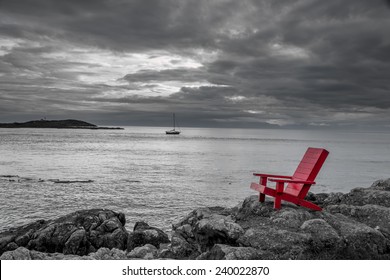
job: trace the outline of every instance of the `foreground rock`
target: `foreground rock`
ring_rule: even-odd
[[[146,222],[140,221],[135,224],[133,232],[129,234],[127,249],[129,252],[136,248],[149,244],[159,248],[160,244],[169,243],[170,241],[167,234],[161,230],[157,228],[149,226]]]
[[[272,201],[267,201],[263,204],[258,202],[257,195],[249,197],[240,205],[233,209],[213,208],[204,208],[195,210],[181,221],[173,226],[174,231],[171,244],[169,248],[171,258],[226,259],[390,259],[390,179],[375,182],[370,188],[357,188],[346,194],[311,194],[309,198],[325,208],[320,212],[313,211],[284,202],[281,210],[275,211],[272,206]]]
[[[41,220],[34,223],[11,230],[0,234],[0,254],[21,247],[42,252],[54,253],[73,254],[82,256],[94,252],[103,247],[108,248],[117,248],[122,250],[126,249],[128,234],[125,228],[125,218],[124,214],[102,209],[94,209],[75,212],[55,220],[47,221]]]
[[[333,215],[327,211],[313,212],[294,206],[286,205],[279,211],[271,211],[271,203],[263,205],[257,202],[257,197],[253,196],[245,200],[236,217],[238,221],[246,231],[238,240],[239,246],[251,247],[256,249],[261,259],[386,259],[390,258],[390,241],[379,229],[357,221],[339,213]]]
[[[244,260],[257,259],[390,259],[390,179],[375,182],[371,187],[355,189],[346,194],[338,193],[309,195],[309,199],[322,206],[324,210],[320,212],[313,211],[284,202],[281,209],[276,211],[271,200],[259,204],[257,195],[246,198],[241,204],[231,209],[216,207],[196,209],[174,225],[171,239],[162,231],[143,222],[137,222],[132,233],[127,233],[124,227],[125,222],[124,215],[107,210],[92,210],[76,212],[54,221],[39,221],[14,230],[0,234],[0,253],[5,252],[0,259],[178,259],[222,259],[231,260],[240,259]]]

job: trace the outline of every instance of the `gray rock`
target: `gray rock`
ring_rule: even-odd
[[[319,194],[310,194],[307,199],[311,201],[316,203],[322,207],[325,207],[331,205],[337,205],[342,204],[360,206],[368,205],[369,204],[382,206],[386,207],[390,207],[390,178],[386,180],[380,180],[376,181],[368,188],[353,188],[350,192],[345,194],[341,193]]]
[[[389,239],[382,233],[388,230],[388,208],[375,205],[359,206],[335,205],[329,206],[322,212],[310,211],[304,208],[287,203],[283,205],[281,210],[272,210],[272,203],[257,203],[257,195],[246,199],[236,214],[237,221],[246,231],[238,240],[239,245],[257,248],[259,258],[276,259],[381,259],[390,257]]]
[[[146,222],[137,222],[134,227],[134,231],[129,234],[128,239],[127,247],[127,251],[130,252],[137,247],[141,247],[147,244],[150,244],[158,248],[160,247],[160,244],[169,243],[170,241],[167,234],[160,229],[153,227],[149,226]]]
[[[134,248],[132,251],[127,253],[127,257],[131,259],[131,258],[144,259],[155,259],[157,256],[157,248],[154,246],[150,244],[146,244],[145,246],[139,247]]]
[[[342,250],[333,258],[340,259],[390,259],[390,251],[389,240],[379,231],[365,224],[357,222],[340,214],[335,215],[328,215],[327,221],[337,232],[342,239],[344,245]]]
[[[373,183],[370,188],[373,189],[378,190],[389,191],[390,193],[390,178],[383,180],[378,180]]]
[[[341,204],[342,205],[329,205],[326,209],[329,213],[336,214],[338,213],[348,217],[356,221],[367,225],[371,227],[380,231],[389,238],[390,236],[390,208],[371,204],[362,206],[358,206]]]
[[[198,243],[201,247],[202,252],[206,249],[210,248],[216,244],[220,243],[225,244],[236,245],[237,240],[244,232],[241,226],[233,221],[230,216],[217,215],[213,215],[197,222],[193,228],[193,233]]]
[[[85,255],[87,254],[88,243],[87,241],[86,232],[83,227],[79,229],[75,230],[70,236],[65,243],[63,251],[64,254],[68,254]]]
[[[15,243],[19,245],[18,246],[25,246],[30,240],[32,236],[32,233],[39,229],[43,227],[47,224],[47,222],[43,220],[38,220],[38,221],[16,228],[11,229],[7,231],[0,233],[0,255],[4,252],[9,250],[13,250],[12,245],[9,247],[10,242],[11,243]],[[23,244],[23,245],[18,244],[18,239],[22,240],[24,237]]]
[[[203,219],[206,219],[214,215],[217,215],[228,216],[231,214],[231,210],[221,207],[203,207],[194,210],[186,216],[183,218],[177,223],[172,225],[173,230],[175,230],[179,227],[183,226],[188,225],[192,227],[199,221]]]
[[[211,250],[204,253],[200,255],[197,259],[200,260],[253,260],[258,259],[258,253],[255,248],[247,247],[233,247],[228,245],[220,244],[215,244]]]
[[[20,247],[15,250],[3,253],[0,257],[1,260],[122,260],[127,259],[125,251],[120,250],[115,248],[111,249],[105,248],[100,248],[97,252],[89,254],[88,256],[81,256],[72,254],[52,253],[46,253],[28,249],[23,247]]]
[[[98,251],[93,253],[89,254],[89,256],[91,259],[100,260],[122,260],[127,259],[125,251],[117,249],[118,248],[107,249],[109,248],[100,248]]]
[[[92,209],[90,210],[84,210],[75,212],[55,220],[47,221],[42,220],[1,233],[0,234],[0,254],[6,251],[17,249],[15,247],[23,246],[28,249],[43,252],[53,253],[57,252],[67,254],[86,255],[102,247],[125,249],[126,247],[128,234],[124,226],[125,222],[123,214],[114,212],[110,210],[98,209]]]
[[[244,231],[239,224],[235,223],[231,216],[229,211],[220,207],[216,207],[212,208],[200,208],[193,211],[178,223],[173,225],[173,229],[176,235],[186,241],[193,248],[197,248],[197,251],[203,252],[211,248],[216,244],[222,244],[237,245],[236,241],[244,232]]]
[[[0,256],[0,260],[30,260],[32,259],[29,250],[23,247],[20,247],[16,249],[11,251],[8,251],[4,253]]]
[[[344,247],[343,239],[331,225],[323,219],[312,219],[306,221],[301,225],[300,229],[306,232],[311,234],[311,235],[304,253],[307,258],[328,259],[333,259],[340,255]]]
[[[184,238],[180,235],[176,233],[174,233],[171,239],[171,243],[165,247],[160,249],[158,253],[159,258],[180,259],[194,259],[200,254],[200,250],[198,250],[197,246],[193,245],[196,243],[190,243]]]
[[[304,253],[306,248],[305,244],[309,243],[310,235],[306,233],[283,229],[274,228],[274,227],[267,228],[261,227],[252,228],[248,229],[245,233],[238,241],[242,246],[248,247],[252,247],[263,252],[261,254],[262,259],[300,259],[304,258]]]

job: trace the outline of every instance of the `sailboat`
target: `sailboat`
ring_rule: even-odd
[[[180,131],[178,130],[176,130],[175,115],[173,112],[173,129],[171,130],[166,131],[166,134],[172,135],[176,135],[180,134]]]

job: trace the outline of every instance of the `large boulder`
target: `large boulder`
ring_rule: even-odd
[[[237,240],[244,232],[240,225],[236,224],[230,214],[231,214],[232,210],[220,207],[205,207],[194,210],[178,222],[172,225],[173,231],[170,244],[160,250],[158,255],[160,258],[183,259],[195,259],[201,254],[210,250],[216,244],[225,244],[233,246],[238,245]]]
[[[24,247],[28,249],[43,252],[53,253],[57,252],[65,254],[84,255],[94,252],[103,247],[110,248],[117,248],[123,250],[126,248],[128,234],[124,226],[125,222],[124,214],[104,209],[91,209],[78,211],[59,218],[55,220],[46,221],[42,220],[1,233],[0,234],[0,255],[6,251],[14,250],[19,247]]]
[[[194,259],[199,256],[200,253],[198,249],[198,246],[193,243],[190,243],[184,238],[178,234],[174,232],[171,239],[171,243],[161,248],[160,249],[158,253],[159,258],[180,259]]]
[[[193,211],[178,223],[173,225],[173,229],[177,237],[184,239],[187,243],[192,245],[192,247],[197,248],[198,252],[201,253],[211,249],[216,244],[237,245],[237,239],[245,232],[239,224],[235,223],[228,210],[220,207],[214,207],[212,208],[200,208]]]
[[[170,241],[168,235],[160,229],[150,226],[146,222],[140,221],[135,223],[134,230],[129,234],[128,238],[127,247],[127,251],[130,252],[137,247],[141,247],[147,244],[150,244],[158,248],[159,248],[161,244],[169,243]]]

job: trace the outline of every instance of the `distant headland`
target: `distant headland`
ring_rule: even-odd
[[[11,123],[0,123],[0,128],[46,128],[69,129],[124,129],[119,127],[100,127],[96,125],[86,122],[78,120],[71,119],[63,120],[50,120],[42,119],[40,120],[35,120],[21,123],[17,122]]]

